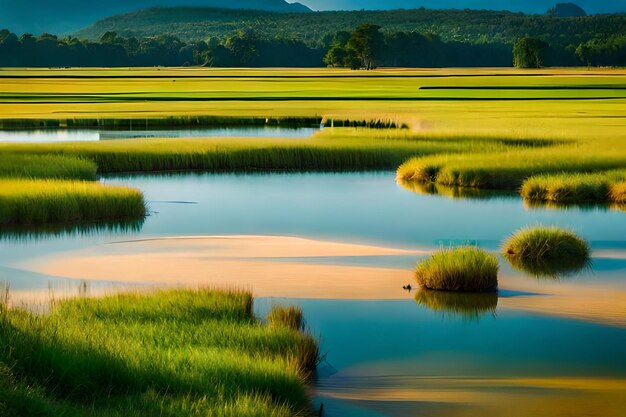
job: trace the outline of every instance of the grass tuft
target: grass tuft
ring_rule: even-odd
[[[304,325],[303,318],[303,313],[300,307],[292,306],[274,306],[270,311],[267,317],[268,323],[271,326],[278,327],[282,327],[294,330],[302,330]]]
[[[502,247],[502,251],[513,267],[538,277],[546,276],[555,277],[569,274],[577,271],[588,265],[590,258],[590,246],[585,240],[569,230],[556,227],[532,227],[519,230],[505,241]]]
[[[443,249],[418,264],[415,273],[418,284],[422,287],[430,290],[479,292],[484,291],[493,291],[497,289],[498,282],[497,278],[498,264],[496,257],[479,248],[473,247],[463,247],[454,249]]]

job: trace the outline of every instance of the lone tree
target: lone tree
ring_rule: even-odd
[[[324,62],[327,66],[336,67],[340,67],[345,65],[346,59],[346,50],[341,44],[335,43],[328,51],[324,57]]]
[[[380,31],[381,27],[373,24],[361,24],[351,35],[346,46],[347,56],[354,52],[359,61],[360,67],[370,70],[376,67],[376,63],[382,53],[384,45],[384,39],[383,35]],[[350,66],[354,68],[356,62],[349,62]]]
[[[537,38],[525,37],[518,40],[513,47],[513,63],[516,68],[541,68],[544,62],[542,57],[548,45],[543,41]]]

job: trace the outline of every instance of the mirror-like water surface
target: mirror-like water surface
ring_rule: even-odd
[[[191,129],[135,130],[80,129],[56,129],[0,130],[0,142],[46,143],[44,142],[97,141],[121,139],[158,138],[216,138],[225,137],[292,138],[296,139],[310,137],[320,129],[312,127],[299,127],[295,128],[277,127],[268,127],[264,126],[258,127],[224,127]]]
[[[49,291],[98,294],[106,289],[176,285],[193,276],[200,281],[224,273],[232,285],[252,285],[243,279],[253,271],[262,278],[252,286],[260,294],[256,306],[261,315],[275,301],[302,305],[310,330],[320,335],[325,356],[316,385],[316,404],[325,403],[325,416],[372,416],[577,415],[620,416],[626,408],[626,327],[624,303],[626,291],[626,213],[602,208],[529,208],[515,195],[491,195],[487,198],[453,199],[444,196],[416,194],[395,184],[393,173],[345,173],[341,174],[188,174],[184,175],[109,177],[104,182],[138,187],[145,192],[151,214],[144,223],[130,227],[81,228],[72,230],[52,229],[43,234],[3,232],[0,242],[0,282],[8,282],[16,294],[45,298]],[[404,291],[401,286],[411,281],[415,262],[440,246],[473,243],[497,252],[500,243],[518,228],[537,223],[570,227],[590,241],[594,252],[591,267],[559,279],[541,279],[516,270],[500,256],[500,292],[494,297],[453,297]],[[228,238],[235,235],[274,236],[270,238]],[[200,238],[217,234],[226,238]]]

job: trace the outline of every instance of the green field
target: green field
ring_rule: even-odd
[[[407,127],[402,129],[327,128],[309,140],[300,142],[269,139],[222,139],[200,140],[167,138],[93,143],[37,144],[0,144],[6,162],[11,155],[45,155],[68,156],[96,163],[99,173],[138,171],[201,170],[210,171],[281,170],[292,171],[397,169],[399,179],[459,187],[518,189],[532,175],[597,174],[626,167],[626,71],[615,69],[555,69],[522,71],[509,69],[379,70],[366,72],[337,69],[153,69],[0,69],[0,123],[6,128],[50,126],[65,127],[172,127],[256,124],[285,125],[324,123],[328,126],[350,124]],[[9,162],[0,171],[10,172]],[[47,177],[33,172],[32,177]]]
[[[20,309],[7,309],[0,295],[0,415],[10,417],[31,415],[56,417],[101,416],[111,417],[156,415],[165,416],[278,416],[309,415],[311,406],[303,385],[316,363],[318,354],[317,342],[299,328],[290,327],[291,320],[271,320],[269,326],[252,314],[253,300],[248,292],[204,290],[175,290],[148,295],[126,294],[94,299],[83,298],[53,303],[52,311],[46,315],[36,315]],[[277,308],[285,316],[301,316],[299,309]]]

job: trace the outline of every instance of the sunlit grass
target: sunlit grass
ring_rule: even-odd
[[[590,174],[565,174],[533,176],[524,181],[520,191],[523,198],[533,201],[541,201],[559,203],[584,202],[604,202],[619,203],[624,202],[624,193],[620,191],[620,184],[626,183],[626,170]]]
[[[542,146],[550,146],[553,142],[534,138],[520,139],[516,137],[505,138],[476,134],[417,134],[399,130],[387,130],[334,128],[325,130],[308,140],[226,138],[206,139],[147,139],[41,144],[0,144],[0,151],[15,154],[39,154],[70,155],[95,161],[100,173],[129,172],[137,171],[146,172],[183,170],[230,171],[282,170],[287,171],[352,171],[394,169],[411,156],[467,152],[502,152],[512,147],[523,148]]]
[[[142,192],[130,188],[118,186],[106,186],[100,183],[94,182],[50,180],[30,180],[20,179],[14,180],[0,179],[0,226],[31,225],[41,225],[57,223],[70,223],[130,219],[141,219],[147,214]]]
[[[397,178],[406,181],[435,182],[441,185],[499,189],[515,189],[521,186],[526,179],[538,175],[569,173],[598,172],[626,167],[626,149],[615,151],[611,149],[603,149],[599,143],[597,149],[583,149],[573,146],[560,146],[536,150],[513,150],[503,153],[448,155],[441,155],[410,159],[397,169]]]
[[[513,267],[536,276],[560,277],[578,271],[589,264],[591,248],[588,242],[572,231],[562,228],[537,226],[522,229],[511,235],[502,245],[502,251]]]
[[[97,166],[93,161],[72,157],[60,155],[44,155],[14,154],[0,153],[0,178],[23,178],[40,179],[44,178],[55,179],[90,180],[95,180],[97,177]]]
[[[452,249],[443,249],[418,264],[415,273],[417,283],[423,288],[431,290],[452,291],[485,291],[496,290],[498,283],[497,275],[499,266],[496,257],[479,248],[473,247],[463,247]]]
[[[55,303],[49,315],[39,316],[20,310],[0,310],[0,397],[4,415],[81,416],[136,416],[155,415],[178,416],[282,416],[307,415],[310,404],[303,380],[312,370],[311,363],[301,363],[302,351],[310,349],[317,355],[317,344],[312,337],[296,329],[264,325],[252,315],[252,297],[248,292],[205,290],[176,290],[147,295],[125,294],[96,299],[74,299]]]

